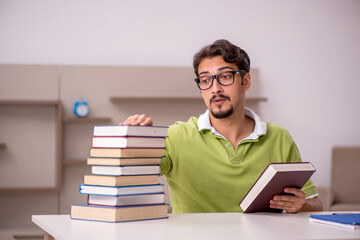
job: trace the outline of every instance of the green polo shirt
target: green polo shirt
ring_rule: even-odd
[[[166,180],[169,186],[171,204],[174,213],[219,212],[239,212],[243,210],[238,205],[248,191],[269,163],[276,162],[300,162],[301,158],[298,150],[292,138],[286,130],[276,125],[260,121],[257,115],[250,110],[250,114],[255,121],[255,132],[244,140],[234,149],[231,143],[213,129],[205,127],[199,128],[197,118],[192,117],[186,122],[177,122],[169,128],[166,143],[165,157],[162,159],[161,174],[166,176]],[[307,197],[317,195],[317,190],[310,179],[302,189]],[[208,111],[198,119],[208,121]]]

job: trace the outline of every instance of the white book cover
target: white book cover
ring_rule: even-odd
[[[93,131],[93,135],[96,136],[147,136],[162,137],[166,137],[167,133],[168,127],[162,126],[143,126],[135,125],[137,126],[125,125],[109,125],[107,126],[95,126]]]
[[[97,148],[161,148],[165,147],[165,138],[161,137],[92,137],[92,147]]]
[[[125,175],[147,175],[160,174],[160,167],[159,165],[147,166],[103,166],[95,165],[93,166],[92,167],[92,174],[103,175],[110,175],[114,176]]]
[[[88,200],[88,204],[100,205],[113,206],[125,206],[140,205],[161,204],[165,203],[165,200],[164,193],[159,193],[161,194],[149,194],[135,195],[117,196],[113,196],[93,195],[89,195]]]
[[[153,193],[160,193],[164,192],[163,185],[164,184],[146,185],[124,186],[117,186],[113,187],[107,186],[103,186],[91,185],[81,184],[79,187],[79,192],[82,194],[103,195],[113,195],[111,196],[128,195],[142,194]]]

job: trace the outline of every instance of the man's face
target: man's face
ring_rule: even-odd
[[[215,78],[213,84],[209,89],[205,90],[200,90],[205,103],[210,112],[213,117],[220,119],[229,117],[243,108],[244,108],[245,95],[245,91],[249,88],[250,84],[250,75],[246,74],[244,77],[244,85],[241,84],[241,77],[239,74],[235,74],[234,78],[234,84],[227,86],[221,86]],[[198,68],[199,77],[207,75],[215,75],[227,71],[234,71],[239,70],[235,64],[225,62],[221,56],[217,56],[210,58],[206,58],[201,61]]]

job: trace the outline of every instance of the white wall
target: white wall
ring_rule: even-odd
[[[335,145],[360,145],[360,108],[356,105],[360,104],[360,43],[360,1],[320,0],[315,1],[275,0],[250,1],[230,0],[187,0],[177,1],[155,0],[151,1],[85,0],[68,1],[54,0],[0,0],[0,63],[43,64],[174,66],[191,66],[193,54],[203,46],[219,38],[226,38],[245,49],[249,53],[253,66],[260,68],[261,93],[270,100],[261,104],[262,119],[285,126],[294,137],[305,161],[312,161],[318,170],[313,179],[317,185],[325,186],[329,185],[331,147]]]

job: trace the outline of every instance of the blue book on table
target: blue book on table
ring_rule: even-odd
[[[360,213],[346,213],[342,214],[329,214],[321,215],[323,214],[317,215],[309,215],[310,219],[309,220],[310,222],[314,222],[331,225],[348,228],[356,230],[356,229],[360,229]]]

